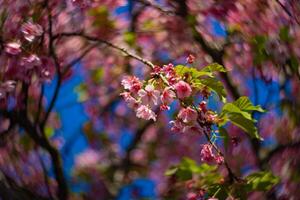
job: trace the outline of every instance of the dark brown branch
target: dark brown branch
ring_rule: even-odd
[[[0,172],[0,198],[4,200],[51,200],[49,199],[41,196],[32,192],[23,187],[19,186],[15,181],[4,173],[2,172]]]
[[[123,160],[122,161],[120,166],[124,168],[124,169],[126,173],[128,169],[128,165],[129,167],[131,162],[130,160],[130,157],[131,153],[137,146],[145,132],[154,122],[151,120],[149,120],[140,127],[136,132],[132,141],[129,146],[126,150],[126,154]]]
[[[42,129],[43,129],[55,104],[56,100],[57,99],[61,84],[62,84],[62,74],[60,70],[60,66],[55,50],[54,45],[54,41],[52,29],[53,25],[52,24],[52,20],[51,11],[48,5],[47,4],[48,16],[48,26],[49,44],[49,56],[53,58],[56,70],[57,76],[57,81],[53,96],[50,102],[44,118],[41,124]]]
[[[38,103],[38,109],[35,117],[35,121],[34,123],[36,126],[39,122],[40,115],[42,110],[42,102],[44,94],[44,84],[42,84],[40,88],[40,93]]]
[[[96,37],[86,35],[82,32],[63,32],[65,33],[60,33],[56,35],[54,35],[53,39],[64,37],[72,37],[76,36],[81,37],[93,42],[98,42],[106,45],[114,49],[118,50],[122,52],[126,55],[139,61],[152,68],[156,67],[150,62],[133,53],[129,52],[128,50],[124,48],[107,41]]]
[[[148,0],[139,0],[139,2],[147,6],[150,6],[165,14],[172,16],[176,15],[176,14],[173,10],[169,9],[167,9],[161,6],[155,2]]]
[[[295,18],[291,12],[290,12],[288,8],[286,8],[286,7],[282,2],[281,4],[280,0],[275,0],[280,6],[289,17],[291,17],[291,19],[294,19],[297,24],[300,25],[300,22],[296,16]]]
[[[37,149],[37,152],[36,153],[39,159],[43,172],[43,174],[45,185],[46,188],[50,199],[52,200],[54,199],[52,194],[51,192],[49,179],[47,170],[43,160]]]
[[[81,55],[76,58],[70,62],[70,63],[65,66],[62,72],[62,75],[65,75],[71,67],[72,67],[77,63],[84,57],[93,49],[99,45],[99,43],[95,43],[97,44],[92,45],[82,52]]]
[[[57,195],[60,200],[64,200],[68,199],[68,189],[66,180],[63,171],[61,162],[60,155],[57,149],[51,145],[47,138],[43,135],[45,135],[42,131],[39,126],[36,126],[29,120],[24,111],[20,112],[15,112],[13,111],[9,112],[5,110],[1,110],[0,113],[5,117],[10,119],[12,123],[15,123],[21,126],[35,143],[36,144],[41,147],[49,153],[51,158],[52,163],[56,181],[57,181],[58,187]]]

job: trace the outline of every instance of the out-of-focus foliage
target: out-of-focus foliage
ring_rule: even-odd
[[[47,0],[0,0],[0,197],[4,199],[187,199],[297,199],[300,185],[299,165],[300,135],[300,66],[300,2],[296,0],[212,0],[206,1],[192,0]]]

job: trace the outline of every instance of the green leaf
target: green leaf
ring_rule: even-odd
[[[224,105],[223,108],[223,113],[230,113],[228,114],[235,113],[240,114],[245,118],[251,120],[252,120],[252,117],[250,113],[242,111],[242,110],[233,103],[228,103]]]
[[[255,125],[256,120],[252,118],[252,113],[253,111],[264,112],[264,110],[259,106],[254,106],[248,98],[248,97],[243,96],[234,102],[230,103],[226,103],[223,107],[222,111],[220,115],[220,116],[223,120],[224,121],[219,124],[219,126],[223,126],[229,121],[235,125],[239,127],[247,133],[251,138],[262,139],[258,134],[257,129]]]
[[[268,58],[268,56],[265,48],[267,40],[267,36],[262,35],[258,35],[254,37],[252,42],[254,46],[254,64],[260,64]]]
[[[252,138],[254,138],[262,140],[262,139],[258,134],[257,129],[253,121],[246,118],[242,115],[238,113],[230,113],[228,116],[230,122],[239,127],[247,133]]]
[[[234,102],[232,103],[235,105],[243,111],[247,111],[251,112],[252,111],[264,112],[266,111],[262,109],[259,105],[255,106],[252,104],[248,97],[244,96],[241,97],[237,100]]]
[[[218,199],[223,200],[223,199],[225,200],[228,196],[228,191],[229,191],[228,187],[225,186],[227,185],[218,184],[214,184],[212,185],[208,188],[208,192],[207,190],[209,196],[212,196]]]
[[[175,174],[176,174],[177,170],[178,172],[178,167],[172,166],[174,167],[170,167],[170,168],[166,170],[165,175],[166,176],[171,176]]]
[[[83,102],[87,100],[89,97],[87,90],[87,85],[83,83],[81,84],[80,84],[74,88],[74,90],[78,95],[78,100],[79,102]]]
[[[279,183],[279,178],[275,176],[269,171],[259,171],[261,172],[256,172],[251,174],[246,177],[248,190],[251,191],[255,190],[260,191],[267,191],[271,189],[272,187],[278,183]]]
[[[100,67],[96,69],[91,71],[91,76],[92,80],[96,83],[99,83],[101,80],[103,76],[104,72],[103,68],[101,67]]]
[[[178,172],[177,170],[176,174],[179,179],[180,180],[184,181],[192,179],[193,174],[192,173],[189,169],[178,169]]]
[[[219,97],[222,102],[226,102],[226,93],[225,89],[223,85],[220,81],[215,78],[207,77],[209,78],[202,79],[201,78],[200,83],[206,86],[215,92],[216,92],[216,93]]]
[[[205,86],[206,86],[211,90],[217,93],[217,94],[222,101],[222,102],[226,102],[226,92],[222,82],[215,78],[214,75],[215,72],[226,72],[226,69],[222,66],[216,63],[211,64],[205,67],[201,70],[198,70],[194,68],[185,66],[183,65],[179,65],[175,66],[175,71],[177,75],[181,76],[190,75],[188,76],[191,80],[190,81],[195,88],[201,89]]]
[[[49,126],[46,126],[45,129],[45,134],[47,138],[51,138],[54,134],[55,131],[53,130],[55,129]]]
[[[136,40],[136,36],[134,32],[125,32],[124,35],[124,41],[128,44],[132,46],[132,44],[133,46]]]
[[[181,180],[188,180],[192,178],[193,174],[197,174],[202,175],[204,176],[203,181],[206,182],[215,182],[220,179],[220,175],[216,172],[217,166],[215,165],[209,165],[205,163],[200,165],[197,164],[196,161],[186,157],[184,157],[178,165],[170,167],[165,173],[166,176],[171,176],[175,175]]]
[[[279,34],[280,39],[285,42],[287,42],[291,41],[292,38],[290,37],[289,32],[289,27],[287,26],[285,26],[281,28]]]
[[[299,64],[298,60],[295,56],[291,56],[290,59],[288,59],[287,63],[295,73],[298,73]]]
[[[201,71],[206,72],[213,72],[211,73],[216,72],[226,72],[228,71],[224,68],[225,67],[217,63],[213,63],[203,68]]]
[[[107,30],[114,28],[114,24],[113,20],[110,19],[110,13],[107,7],[105,6],[98,6],[100,7],[96,7],[89,10],[88,14],[93,17],[93,20],[92,25],[95,27],[100,28],[104,28]]]
[[[202,76],[212,76],[212,73],[208,71],[200,71],[194,68],[182,65],[177,65],[176,67],[175,65],[175,70],[176,74],[180,76],[185,76],[183,75],[189,74],[193,79],[197,79]]]

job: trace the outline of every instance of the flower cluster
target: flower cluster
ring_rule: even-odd
[[[35,74],[36,79],[42,82],[51,80],[54,74],[54,66],[53,61],[49,57],[42,55],[38,55],[38,48],[34,48],[34,46],[38,45],[39,41],[38,39],[43,35],[43,30],[42,26],[33,22],[29,20],[28,22],[23,23],[19,30],[21,35],[21,37],[5,42],[4,46],[4,50],[6,54],[6,61],[7,65],[6,67],[5,76],[11,79],[16,80],[20,80],[26,82],[30,82]]]
[[[215,162],[220,165],[224,163],[224,157],[220,155],[215,155],[213,152],[213,146],[210,144],[204,144],[201,151],[201,160],[207,162]]]
[[[181,107],[175,119],[170,121],[172,131],[187,134],[200,134],[210,136],[212,125],[218,123],[219,119],[215,113],[207,108],[205,101],[200,102],[197,107],[193,103],[193,94],[197,94],[197,89],[194,89],[187,79],[177,74],[175,68],[171,63],[162,67],[155,66],[151,73],[152,77],[147,81],[142,82],[140,79],[134,76],[125,76],[121,83],[126,91],[120,94],[127,103],[136,113],[137,117],[147,120],[151,119],[155,121],[157,117],[155,110],[159,105],[160,110],[170,110],[170,105],[174,100],[178,100]],[[201,157],[202,161],[210,162],[214,161],[219,164],[223,164],[224,160],[222,156],[214,156],[211,145],[205,144],[201,152]],[[187,59],[189,63],[194,62],[194,58],[191,54]],[[207,95],[203,95],[204,100],[206,96]]]
[[[192,92],[191,86],[186,82],[179,79],[181,78],[176,75],[173,64],[169,64],[162,67],[156,66],[151,74],[154,78],[147,81],[143,84],[137,77],[133,76],[127,76],[123,79],[121,83],[126,91],[121,94],[125,100],[131,108],[135,109],[137,117],[148,120],[151,119],[155,121],[157,116],[153,110],[155,106],[160,105],[160,110],[168,110],[170,109],[169,105],[176,99],[183,100],[191,96]],[[160,81],[159,76],[162,76],[166,78],[166,82],[162,83]],[[197,114],[195,112],[195,120]]]

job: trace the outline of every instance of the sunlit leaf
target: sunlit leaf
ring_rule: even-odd
[[[257,190],[260,191],[267,191],[271,189],[272,187],[278,183],[279,183],[279,178],[275,176],[269,171],[259,171],[261,172],[256,172],[251,174],[246,177],[247,183],[247,185],[249,189],[249,191]]]

